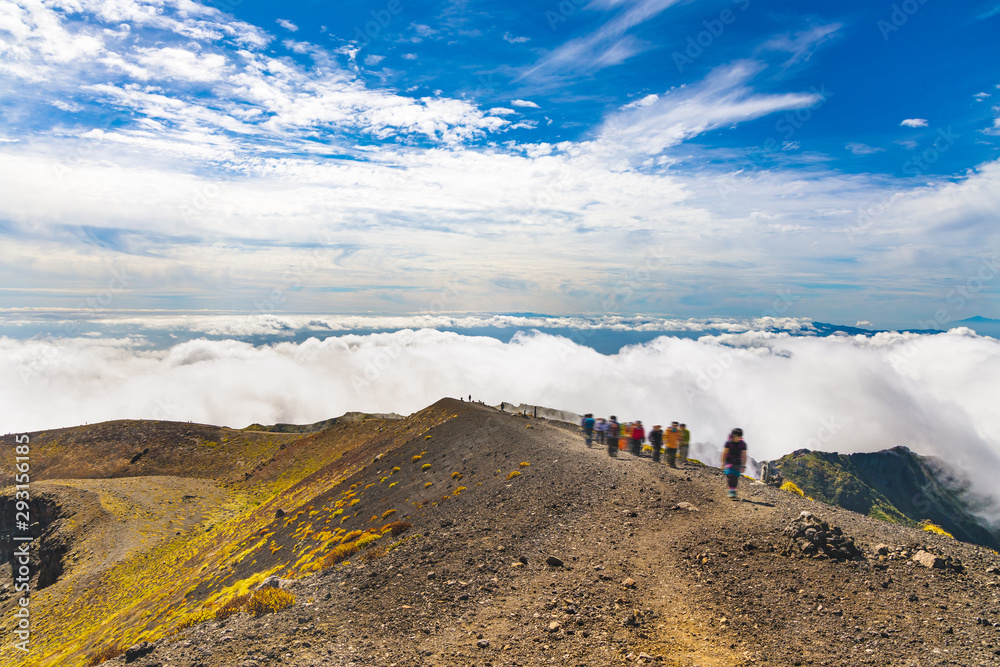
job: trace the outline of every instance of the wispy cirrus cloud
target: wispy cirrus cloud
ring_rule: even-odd
[[[570,40],[552,51],[520,75],[519,79],[542,78],[561,75],[574,76],[580,73],[593,71],[620,64],[650,47],[632,35],[628,35],[628,31],[654,17],[681,0],[604,0],[586,5],[586,9],[601,10],[619,10],[616,14],[590,34]]]
[[[792,55],[782,64],[786,67],[809,60],[819,47],[834,37],[844,25],[840,23],[831,23],[810,28],[810,29],[779,35],[768,40],[761,45],[759,51],[770,51],[785,52]]]
[[[760,94],[748,84],[765,68],[763,64],[752,61],[742,61],[715,70],[704,80],[690,86],[683,86],[662,95],[648,95],[606,119],[599,132],[596,142],[606,150],[641,155],[653,155],[690,138],[729,124],[750,120],[778,111],[807,107],[817,103],[821,98],[815,93]]]
[[[873,147],[863,143],[855,142],[849,142],[845,147],[855,155],[869,155],[884,151],[884,148]]]

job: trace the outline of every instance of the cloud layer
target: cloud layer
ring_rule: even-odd
[[[608,357],[562,337],[520,334],[511,343],[426,329],[261,346],[233,341],[195,340],[163,350],[150,350],[138,339],[97,340],[78,338],[26,341],[0,338],[0,399],[6,407],[2,431],[42,429],[120,418],[188,420],[239,427],[255,422],[314,422],[352,410],[411,413],[445,396],[472,396],[487,403],[522,402],[656,423],[680,420],[690,425],[695,441],[719,444],[734,425],[743,427],[756,459],[776,457],[802,447],[842,452],[873,451],[899,445],[943,458],[968,472],[980,490],[992,492],[1000,467],[1000,417],[994,402],[1000,391],[1000,342],[960,329],[940,335],[880,334],[873,337],[814,338],[754,330],[693,340],[663,337]]]

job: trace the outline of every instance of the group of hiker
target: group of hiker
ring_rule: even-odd
[[[665,454],[666,466],[677,469],[677,462],[687,463],[690,441],[690,433],[685,424],[675,421],[664,431],[660,425],[654,425],[648,436],[640,420],[621,424],[613,414],[609,419],[595,418],[591,412],[582,417],[581,426],[587,447],[591,447],[596,439],[597,444],[606,446],[608,455],[616,458],[619,451],[629,451],[633,457],[641,457],[648,441],[648,447],[652,452],[652,460],[659,463]],[[735,500],[738,481],[745,468],[747,446],[742,437],[742,429],[734,428],[723,448],[721,465],[727,480],[727,491],[729,498]]]
[[[615,415],[607,419],[601,418],[595,419],[591,413],[587,413],[583,418],[581,425],[588,448],[596,439],[597,445],[605,445],[609,456],[617,457],[619,451],[629,451],[633,456],[641,457],[645,448],[651,450],[653,461],[660,462],[664,453],[668,467],[677,468],[677,461],[687,461],[690,441],[690,432],[685,425],[675,421],[664,431],[660,425],[654,425],[648,436],[641,421],[619,423]]]

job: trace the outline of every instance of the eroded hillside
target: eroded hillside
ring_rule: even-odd
[[[892,525],[745,480],[741,502],[726,501],[721,473],[696,464],[681,470],[585,447],[572,426],[500,413],[490,408],[447,400],[403,420],[372,420],[302,435],[221,482],[214,510],[152,546],[138,549],[86,583],[68,574],[40,593],[39,617],[45,618],[34,664],[82,664],[99,650],[150,640],[152,652],[129,663],[140,666],[363,665],[495,665],[656,663],[666,665],[992,665],[1000,661],[1000,578],[996,553],[924,531]],[[221,621],[221,607],[272,573],[288,579],[295,603],[276,613],[256,617],[241,611]],[[815,514],[809,539],[786,535],[785,528],[805,510]],[[842,561],[830,544],[856,545],[858,556]]]

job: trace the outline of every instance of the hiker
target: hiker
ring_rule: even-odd
[[[612,415],[609,419],[606,425],[607,429],[606,443],[609,456],[613,457],[617,457],[618,449],[618,442],[620,434],[620,426],[616,419],[616,416]]]
[[[641,457],[642,445],[645,441],[645,432],[641,421],[637,420],[633,426],[631,434],[631,450],[634,457]]]
[[[595,431],[596,440],[599,445],[604,445],[605,443],[607,431],[607,422],[603,417],[596,420]]]
[[[687,462],[688,458],[690,441],[690,431],[686,428],[686,424],[682,423],[679,425],[680,439],[679,437],[678,457],[679,461],[683,464]]]
[[[586,413],[581,422],[581,426],[585,439],[586,446],[589,448],[592,444],[595,421],[591,413]]]
[[[654,425],[648,436],[649,441],[653,449],[653,462],[661,462],[661,453],[663,442],[663,432],[661,429],[661,425]]]
[[[736,490],[739,478],[745,468],[747,453],[747,446],[742,437],[743,433],[741,428],[734,428],[723,450],[722,459],[722,467],[727,479],[728,497],[733,500],[737,500]]]
[[[680,432],[678,426],[678,422],[674,421],[665,433],[666,443],[666,463],[668,467],[677,469],[676,461],[676,457],[679,445],[680,437]]]

